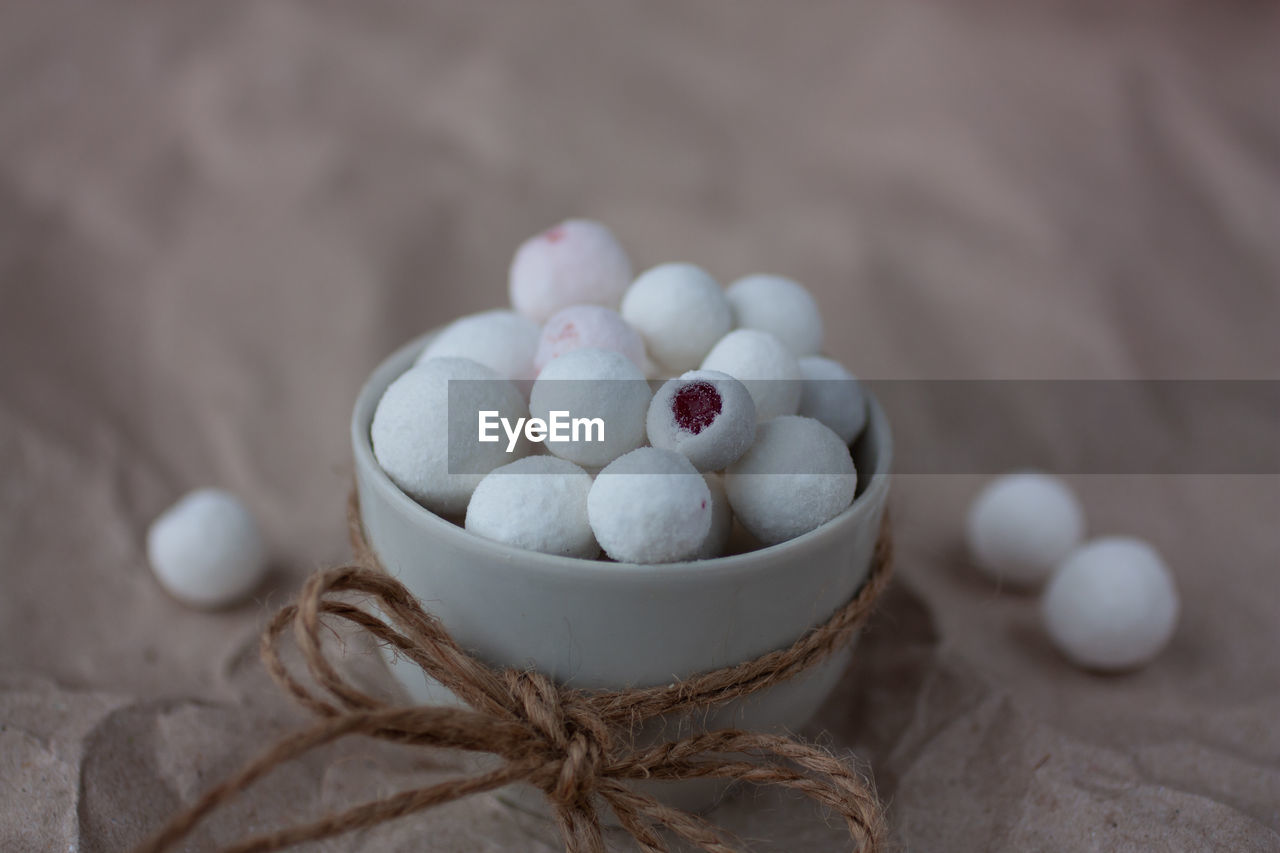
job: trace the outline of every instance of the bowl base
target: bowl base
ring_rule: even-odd
[[[812,669],[791,680],[756,694],[730,702],[710,712],[662,716],[647,722],[636,735],[637,743],[647,744],[676,739],[700,732],[731,728],[791,735],[807,723],[844,673],[853,651],[852,643]],[[637,781],[632,787],[666,805],[696,814],[710,811],[732,792],[733,782],[712,778],[657,782]],[[466,707],[452,692],[427,675],[414,663],[379,645],[379,650],[390,671],[414,703],[460,707]],[[523,811],[551,819],[551,814],[543,793],[530,786],[519,783],[502,789],[496,794],[501,801]],[[610,827],[619,825],[611,811],[606,810],[601,817]]]

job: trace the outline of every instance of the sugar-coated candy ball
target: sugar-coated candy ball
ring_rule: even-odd
[[[814,355],[820,352],[823,342],[823,328],[820,310],[812,295],[801,285],[790,279],[773,275],[755,274],[740,279],[727,288],[726,297],[732,308],[735,328],[755,329],[772,333],[798,357]]]
[[[725,471],[725,486],[733,512],[749,532],[766,545],[788,540],[816,528],[844,511],[852,502],[857,482],[856,471],[848,448],[834,432],[814,419],[790,415],[760,423],[754,443],[744,456]]]
[[[650,404],[646,422],[649,441],[653,446],[677,451],[688,458],[699,471],[719,471],[742,456],[754,441],[757,422],[755,405],[745,385],[727,374],[714,371],[689,371],[677,379],[670,379],[657,390]]]
[[[560,310],[548,320],[542,330],[534,359],[535,377],[551,360],[574,350],[586,348],[611,350],[622,353],[643,371],[647,365],[645,346],[638,332],[625,322],[615,310],[595,305],[577,305]]]
[[[622,302],[621,313],[624,319],[640,332],[651,357],[670,372],[676,373],[697,367],[715,344],[733,328],[731,310],[720,285],[701,268],[685,263],[668,263],[653,268],[640,275],[626,292]]]
[[[417,360],[418,364],[431,358],[448,357],[467,358],[490,368],[504,378],[515,381],[532,380],[536,374],[534,358],[541,332],[539,325],[528,318],[509,310],[492,310],[459,318],[442,330],[425,348]]]
[[[551,424],[555,412],[561,421],[567,423],[567,440],[555,440],[553,435],[547,436],[546,449],[553,454],[589,468],[599,468],[645,443],[645,419],[652,394],[643,372],[625,356],[612,350],[578,349],[552,360],[534,382],[530,398],[531,415]],[[599,419],[601,429],[584,421]]]
[[[374,414],[370,434],[375,459],[396,485],[428,509],[445,516],[461,516],[473,492],[485,473],[528,454],[529,444],[521,438],[509,453],[505,437],[495,442],[479,442],[479,412],[492,410],[513,423],[529,414],[523,397],[514,385],[491,369],[466,358],[440,357],[421,362],[393,381],[382,395]]]
[[[974,500],[967,517],[966,534],[970,554],[979,569],[993,579],[1028,588],[1040,585],[1063,559],[1081,542],[1084,534],[1084,516],[1079,503],[1071,489],[1059,478],[1035,472],[1025,472],[1000,476],[987,485]]]
[[[573,218],[523,242],[514,256],[509,273],[510,299],[515,310],[539,323],[544,323],[559,310],[573,305],[594,304],[616,309],[632,279],[632,267],[625,252],[611,231],[601,223]]]
[[[723,372],[743,382],[752,396],[756,408],[758,420],[763,421],[780,416],[797,414],[802,390],[801,372],[796,357],[779,339],[767,332],[750,329],[740,329],[731,332],[716,343],[702,362],[701,369]]]
[[[711,495],[711,522],[710,529],[694,558],[699,560],[716,558],[724,555],[728,547],[733,525],[733,516],[721,475],[713,472],[707,472],[702,475]]]
[[[706,482],[686,458],[675,452],[651,447],[641,447],[614,460],[598,474],[588,497],[588,512],[591,526],[599,543],[610,557],[619,562],[662,563],[693,559],[707,538],[712,522],[712,498]]]
[[[1057,648],[1074,663],[1084,668],[1108,671],[1132,669],[1150,661],[1165,647],[1175,631],[1179,610],[1179,597],[1171,574],[1157,552],[1143,541],[1126,537],[1110,537],[1091,541],[1070,554],[1055,571],[1045,590],[1042,601],[1042,615],[1047,632]]]
[[[594,559],[601,553],[588,521],[587,499],[593,483],[591,476],[583,469],[570,461],[551,456],[530,456],[495,469],[479,483],[468,505],[465,522],[466,529],[484,538],[533,551],[564,556]]]
[[[149,561],[158,581],[171,595],[186,604],[200,608],[219,608],[235,603],[251,593],[262,581],[268,570],[267,549],[257,523],[247,507],[233,494],[219,489],[199,489],[188,494],[154,520],[149,529],[146,542]]]
[[[866,396],[860,383],[845,367],[835,360],[818,356],[800,358],[798,362],[803,381],[798,414],[818,420],[830,428],[847,444],[851,444],[865,427],[868,417]]]

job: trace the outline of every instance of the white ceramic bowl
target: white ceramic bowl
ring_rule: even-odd
[[[888,493],[892,446],[889,425],[879,405],[871,399],[869,425],[853,448],[860,487],[849,509],[812,532],[768,548],[705,561],[649,565],[589,561],[530,552],[483,539],[423,508],[394,485],[374,460],[368,431],[377,402],[391,381],[405,371],[430,339],[430,333],[400,348],[373,372],[357,399],[351,426],[361,516],[369,542],[386,569],[422,599],[461,645],[495,666],[533,667],[561,682],[590,689],[658,685],[702,671],[744,661],[789,644],[849,600],[867,576]],[[696,726],[795,731],[807,722],[836,683],[848,661],[847,649],[793,680],[698,717]],[[393,672],[416,702],[449,702],[453,699],[411,662],[393,663]],[[717,786],[666,785],[663,799],[685,808],[706,807]],[[676,721],[682,735],[695,722]]]

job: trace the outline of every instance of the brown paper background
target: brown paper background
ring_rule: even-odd
[[[311,569],[343,559],[342,505],[350,475],[346,420],[361,378],[395,345],[451,316],[504,302],[506,264],[519,239],[568,215],[590,215],[614,226],[640,266],[673,259],[698,261],[723,280],[766,268],[810,283],[827,311],[831,351],[863,376],[882,378],[1277,378],[1280,374],[1280,13],[1269,3],[935,2],[780,3],[268,2],[167,3],[42,1],[0,6],[0,849],[119,851],[302,716],[275,692],[255,660],[256,629]],[[1170,650],[1146,671],[1120,677],[1091,676],[1065,666],[1040,635],[1033,601],[982,583],[963,557],[958,528],[976,478],[908,476],[894,485],[902,572],[852,671],[809,734],[868,759],[891,806],[897,843],[908,850],[1280,850],[1280,485],[1275,477],[1079,477],[1092,531],[1143,535],[1165,553],[1183,592],[1184,616]],[[258,600],[223,614],[193,613],[168,600],[148,573],[141,544],[148,520],[185,490],[208,483],[238,490],[260,515],[279,559]],[[454,759],[350,742],[283,770],[205,826],[191,850],[447,773]],[[316,849],[470,851],[556,849],[550,827],[484,796]],[[840,829],[786,796],[745,793],[712,815],[765,850],[843,850]],[[376,659],[356,653],[351,666],[385,684]]]

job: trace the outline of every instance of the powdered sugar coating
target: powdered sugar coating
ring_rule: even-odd
[[[733,515],[724,486],[722,474],[707,472],[702,475],[710,491],[712,512],[710,530],[694,558],[699,560],[716,558],[724,555],[727,549],[732,530]]]
[[[535,375],[534,358],[541,330],[537,323],[513,311],[499,309],[461,317],[442,330],[427,346],[417,360],[418,364],[432,358],[449,357],[466,358],[488,367],[504,378],[515,381],[532,380]]]
[[[851,444],[865,427],[868,418],[866,396],[860,383],[845,367],[835,360],[818,356],[799,358],[798,363],[803,379],[802,390],[798,414],[818,420],[834,431],[847,444]]]
[[[605,225],[589,220],[571,219],[525,241],[516,252],[509,271],[509,288],[512,305],[518,312],[539,323],[544,323],[559,310],[573,305],[594,304],[616,309],[632,279],[632,267],[627,255],[613,234]]]
[[[374,454],[381,467],[397,486],[434,513],[452,516],[461,515],[480,480],[493,469],[527,455],[529,446],[521,440],[510,454],[505,452],[506,442],[482,443],[478,441],[478,411],[491,409],[512,420],[529,415],[526,404],[517,387],[491,369],[469,359],[442,357],[429,359],[412,367],[389,385],[376,407],[369,433]],[[470,380],[457,382],[452,400],[449,392],[450,380]]]
[[[1172,575],[1158,553],[1144,541],[1127,537],[1110,537],[1093,541],[1077,549],[1055,570],[1042,598],[1042,614],[1047,632],[1056,647],[1075,664],[1090,669],[1112,671],[1132,669],[1150,661],[1167,645],[1175,630],[1180,608],[1179,596]]]
[[[819,307],[809,291],[793,280],[775,275],[754,274],[740,279],[727,288],[726,297],[732,308],[735,328],[764,330],[774,335],[798,357],[815,355],[821,351],[823,342],[823,325]]]
[[[240,499],[232,493],[217,489],[201,489],[189,493],[153,521],[148,531],[146,544],[149,562],[159,582],[173,596],[189,606],[210,609],[228,606],[241,600],[255,589],[268,573],[268,554],[260,529],[253,515]]]
[[[1081,543],[1085,530],[1083,511],[1077,498],[1066,482],[1051,475],[1035,472],[1019,472],[995,478],[974,498],[966,520],[966,536],[970,554],[978,568],[991,579],[1022,587],[1037,587],[1048,579],[1060,562]]]
[[[793,415],[797,412],[802,391],[801,372],[796,358],[780,340],[768,332],[751,329],[739,329],[729,333],[716,344],[703,361],[700,369],[717,371],[727,374],[741,381],[749,391],[756,407],[758,421],[764,421],[784,415]]]
[[[624,355],[644,371],[647,365],[645,346],[641,337],[615,310],[595,305],[578,305],[564,308],[551,317],[541,331],[534,361],[535,375],[555,358],[577,349],[590,348],[616,351]]]
[[[707,273],[694,265],[682,263],[668,263],[650,269],[637,278],[623,297],[621,312],[624,319],[638,330],[652,359],[668,371],[676,373],[697,367],[715,343],[732,329],[731,310],[720,285]]]
[[[853,499],[857,480],[855,468],[848,448],[834,432],[814,419],[791,415],[760,423],[755,442],[745,455],[725,471],[725,485],[734,514],[748,531],[766,545],[788,540],[816,528],[845,510]]]
[[[722,372],[706,370],[688,371],[679,378],[669,380],[657,390],[649,407],[646,422],[648,439],[653,446],[677,451],[688,458],[700,472],[721,470],[745,453],[755,438],[757,421],[755,405],[744,383]]]
[[[624,355],[610,350],[578,349],[552,360],[539,375],[533,386],[530,398],[530,411],[534,417],[549,421],[553,411],[568,412],[572,418],[601,418],[604,423],[603,440],[598,442],[594,431],[588,440],[585,430],[577,441],[546,442],[548,452],[588,468],[599,468],[645,443],[645,419],[652,394],[648,382],[641,370]]]
[[[712,499],[707,483],[686,458],[672,451],[643,446],[616,459],[598,474],[588,498],[589,521],[598,541],[610,557],[619,562],[662,563],[694,559],[710,532],[712,519]]]
[[[465,523],[466,529],[484,538],[533,551],[564,556],[593,559],[599,556],[600,550],[588,521],[587,498],[593,483],[591,476],[583,469],[570,461],[551,456],[531,456],[500,467],[491,472],[479,483],[468,505]]]

